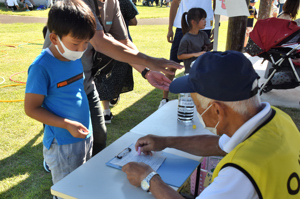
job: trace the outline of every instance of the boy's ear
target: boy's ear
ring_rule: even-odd
[[[58,38],[56,34],[54,33],[50,33],[49,38],[50,40],[53,45],[57,45],[59,41],[58,42]]]

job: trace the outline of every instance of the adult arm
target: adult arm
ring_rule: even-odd
[[[227,154],[219,147],[219,141],[220,137],[213,135],[206,135],[184,136],[164,136],[148,135],[138,139],[135,145],[136,150],[138,150],[138,147],[141,147],[141,151],[146,154],[152,154],[151,150],[152,151],[159,151],[163,150],[168,147],[169,148],[174,148],[194,155],[201,156],[224,156]]]
[[[148,82],[153,86],[159,89],[165,90],[167,91],[169,90],[169,86],[171,82],[166,76],[159,72],[150,70],[145,76]],[[128,39],[124,39],[126,40],[120,40],[121,43],[129,47],[134,50],[138,50],[136,46]],[[145,68],[145,66],[136,64],[131,64],[131,66],[137,70],[140,74]]]
[[[37,94],[31,93],[26,93],[25,95],[25,99],[24,103],[25,113],[30,117],[36,120],[48,125],[67,129],[72,135],[74,137],[80,138],[84,138],[89,134],[89,130],[84,126],[81,123],[64,118],[58,116],[50,112],[46,109],[42,107],[42,106],[44,99],[44,95]]]
[[[166,69],[167,68],[172,68],[181,69],[182,67],[181,65],[175,62],[161,58],[156,58],[148,56],[136,50],[131,49],[123,44],[114,39],[107,36],[106,36],[102,30],[97,30],[94,36],[90,41],[90,42],[95,49],[97,51],[102,53],[119,61],[124,62],[131,64],[136,64],[145,66],[155,71],[160,71],[166,74],[174,74],[174,72],[172,72]]]
[[[172,43],[173,41],[173,37],[174,35],[173,30],[173,26],[176,15],[180,2],[180,0],[173,0],[170,7],[169,19],[169,23],[167,37],[168,42]]]
[[[151,172],[153,171],[151,167],[143,163],[130,162],[122,167],[122,171],[126,173],[128,179],[131,184],[138,187],[141,185],[141,181]],[[163,182],[159,175],[155,175],[150,181],[150,187],[149,191],[153,194],[156,199],[183,199],[183,197],[177,192],[169,186]]]
[[[239,198],[258,198],[257,192],[256,192],[254,187],[250,180],[245,176],[243,172],[233,167],[226,167],[220,171],[218,175],[214,180],[214,182],[207,187],[196,199],[211,199],[220,198],[224,199]],[[142,163],[131,162],[123,166],[122,171],[126,173],[129,181],[132,185],[139,187],[142,181],[149,173],[153,171],[149,166]],[[156,175],[151,179],[150,184],[150,192],[158,199],[179,199],[183,198],[174,190],[171,187],[164,183],[160,177]],[[234,178],[231,177],[234,176]]]

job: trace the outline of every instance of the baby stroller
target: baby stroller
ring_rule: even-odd
[[[252,56],[258,56],[267,60],[271,62],[272,66],[267,75],[267,79],[265,83],[261,85],[260,90],[260,94],[268,92],[274,89],[291,89],[296,87],[300,85],[300,81],[299,77],[300,71],[300,62],[298,62],[300,57],[300,29],[295,22],[287,20],[275,18],[270,18],[268,19],[258,20],[253,30],[250,34],[250,37],[247,45],[245,51]]]

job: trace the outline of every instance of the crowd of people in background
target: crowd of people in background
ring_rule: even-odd
[[[23,4],[23,8],[20,7],[18,1],[18,0],[5,0],[5,2],[4,3],[7,8],[14,12],[15,11],[23,11],[23,10],[27,11],[31,11],[35,9],[38,10],[43,10],[51,7],[55,2],[55,0],[45,0],[44,3],[38,6],[36,6],[36,2],[35,4],[34,0],[19,0],[21,4]]]

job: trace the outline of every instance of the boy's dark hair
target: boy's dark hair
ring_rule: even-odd
[[[284,4],[282,10],[283,8],[283,13],[289,15],[290,15],[290,16],[292,20],[296,19],[297,14],[299,9],[299,0],[287,0]]]
[[[48,19],[47,26],[50,32],[57,34],[60,38],[69,34],[70,33],[72,37],[80,39],[90,39],[94,36],[96,29],[96,24],[94,16],[91,10],[83,1],[79,0],[64,0],[62,1],[58,1],[53,5],[48,14]]]
[[[190,31],[192,27],[190,25],[192,20],[196,21],[197,23],[202,19],[207,17],[207,14],[205,10],[201,8],[192,8],[187,12],[183,13],[181,22],[182,28],[182,30],[183,34],[184,34]],[[187,21],[186,18],[186,14],[187,16]]]

